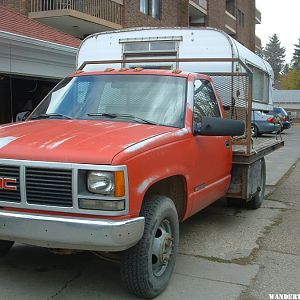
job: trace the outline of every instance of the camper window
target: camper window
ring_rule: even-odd
[[[256,67],[250,65],[249,67],[250,67],[253,72],[253,100],[256,101],[266,103],[270,102],[269,101],[269,82],[270,78],[268,74],[261,70]]]

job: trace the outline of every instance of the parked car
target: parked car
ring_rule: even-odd
[[[292,120],[288,113],[286,112],[284,108],[280,107],[274,107],[274,110],[269,113],[271,114],[280,116],[281,120],[282,120],[281,131],[285,130],[290,128],[292,123]]]
[[[254,136],[259,136],[266,133],[280,132],[281,128],[281,126],[280,122],[277,122],[276,117],[276,115],[268,114],[265,113],[260,111],[252,111],[252,131]]]

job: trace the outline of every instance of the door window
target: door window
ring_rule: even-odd
[[[205,80],[197,80],[195,81],[194,92],[194,122],[199,123],[202,121],[202,117],[204,116],[215,117],[221,117],[219,106],[213,89],[209,81]]]

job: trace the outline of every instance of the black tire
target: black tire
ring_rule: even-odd
[[[143,298],[150,299],[158,295],[166,288],[171,277],[174,269],[179,240],[179,226],[178,215],[174,204],[172,200],[163,196],[153,196],[144,201],[141,213],[145,218],[145,225],[143,237],[135,246],[123,252],[121,258],[121,277],[123,282],[131,293]]]
[[[255,209],[260,208],[264,199],[265,192],[266,178],[266,167],[265,160],[263,157],[261,160],[261,179],[259,189],[260,189],[257,193],[251,200],[246,203],[246,207],[250,209]]]
[[[8,253],[12,246],[13,246],[14,242],[12,241],[0,240],[0,257],[1,257]]]
[[[252,131],[252,135],[253,137],[257,137],[261,135],[259,132],[259,131],[258,127],[254,124],[252,124],[251,127]]]

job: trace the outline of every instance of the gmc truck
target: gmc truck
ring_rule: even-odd
[[[68,249],[98,251],[102,253],[118,253],[122,281],[132,293],[145,298],[153,298],[165,289],[173,272],[179,240],[179,224],[188,218],[222,197],[228,197],[229,202],[238,199],[251,209],[261,207],[264,196],[266,173],[264,155],[281,146],[283,141],[275,140],[255,148],[251,133],[251,100],[245,107],[222,102],[210,76],[177,69],[149,69],[139,66],[124,67],[125,63],[140,64],[142,59],[107,61],[85,61],[75,73],[64,79],[54,88],[24,122],[0,126],[0,255],[6,255],[15,242],[61,250]],[[190,59],[170,58],[171,62],[197,62],[196,58]],[[153,64],[162,64],[167,58],[152,59]],[[251,72],[242,71],[240,76],[249,76],[251,84]],[[119,64],[119,68],[101,66],[114,63]],[[240,91],[240,97],[252,94]],[[227,62],[236,64],[241,62],[233,59]],[[99,70],[87,70],[91,66]]]

